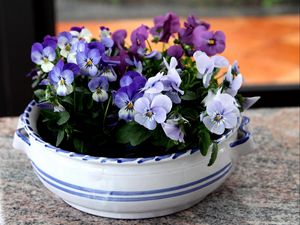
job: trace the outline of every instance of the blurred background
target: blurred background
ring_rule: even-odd
[[[7,1],[1,0],[0,17],[0,116],[16,115],[20,114],[32,96],[32,91],[30,87],[30,79],[25,77],[33,66],[30,60],[30,49],[33,42],[40,41],[47,34],[53,35],[66,30],[73,26],[84,26],[91,30],[96,38],[99,34],[99,25],[109,26],[112,31],[122,28],[131,31],[142,23],[151,27],[153,25],[152,18],[170,11],[174,12],[182,18],[182,23],[189,14],[193,14],[199,18],[211,24],[212,30],[221,30],[225,32],[227,40],[224,54],[232,63],[236,58],[240,65],[245,81],[242,91],[245,96],[261,95],[262,99],[255,107],[299,106],[299,102],[295,96],[299,96],[299,0],[179,0],[92,0],[47,0],[43,1],[33,0],[22,1],[14,0]]]

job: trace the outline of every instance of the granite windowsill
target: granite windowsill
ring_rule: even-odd
[[[251,126],[256,144],[256,152],[241,158],[235,171],[218,190],[212,193],[196,206],[175,214],[157,218],[141,220],[117,220],[93,216],[79,211],[70,207],[47,190],[33,173],[28,158],[21,152],[11,147],[13,133],[17,123],[17,118],[0,118],[0,223],[7,224],[138,224],[298,224],[300,219],[299,212],[299,108],[278,108],[276,109],[264,109],[250,110],[246,113],[251,119]]]

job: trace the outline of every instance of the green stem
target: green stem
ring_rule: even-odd
[[[148,38],[146,41],[149,47],[150,52],[152,52],[152,48],[149,41],[148,42]]]
[[[110,96],[105,110],[103,118],[103,126],[104,128],[105,121],[108,111],[110,104],[112,99],[111,96]]]

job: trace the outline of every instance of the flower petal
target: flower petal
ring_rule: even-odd
[[[45,63],[44,62],[41,66],[42,70],[47,73],[48,72],[49,72],[53,69],[54,65],[53,63],[49,62]]]
[[[153,110],[152,111],[154,115],[153,115],[155,120],[156,120],[157,123],[163,123],[166,119],[166,112],[164,108],[160,107],[155,107],[151,109]]]
[[[150,102],[148,98],[146,97],[142,97],[138,99],[137,99],[134,104],[134,109],[138,112],[143,114],[144,113],[148,110],[150,109]]]
[[[156,96],[155,96],[152,101],[151,106],[151,108],[158,107],[163,107],[161,108],[165,109],[166,113],[169,113],[170,112],[172,107],[172,103],[171,99],[168,96],[160,94]]]

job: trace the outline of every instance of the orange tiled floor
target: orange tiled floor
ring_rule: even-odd
[[[212,30],[222,30],[226,33],[227,39],[227,47],[224,53],[231,61],[238,59],[246,84],[282,84],[299,83],[299,16],[293,16],[259,17],[207,18],[205,20],[212,24]],[[72,26],[85,26],[92,31],[95,36],[98,36],[100,25],[108,26],[112,31],[121,28],[131,31],[142,23],[152,27],[152,20],[148,19],[141,19],[139,20],[125,20],[103,21],[83,21],[61,22],[57,22],[57,32],[68,30]]]

